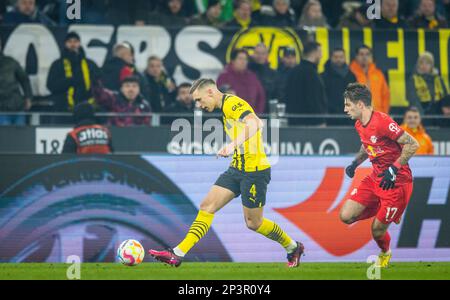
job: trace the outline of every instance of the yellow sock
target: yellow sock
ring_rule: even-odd
[[[261,225],[257,230],[257,232],[272,240],[277,242],[283,246],[288,252],[291,252],[296,249],[297,245],[297,243],[282,230],[277,224],[270,220],[264,218],[262,223]]]
[[[183,256],[207,233],[213,221],[214,215],[204,211],[200,210],[195,220],[192,224],[185,238],[174,250],[177,255]],[[182,253],[178,252],[181,251]]]

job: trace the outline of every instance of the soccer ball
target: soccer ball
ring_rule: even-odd
[[[122,264],[129,266],[134,266],[139,264],[144,260],[145,252],[143,247],[137,240],[129,239],[121,243],[117,251],[117,257]]]

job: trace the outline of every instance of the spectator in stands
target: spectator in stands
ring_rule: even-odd
[[[12,58],[3,54],[1,39],[0,41],[0,112],[22,112],[30,109],[32,104],[32,91],[29,78],[24,70],[17,61]],[[26,120],[24,115],[0,115],[0,125],[25,125]]]
[[[234,0],[220,0],[221,6],[221,12],[220,21],[225,22],[231,21],[233,18],[233,12]],[[202,1],[195,1],[196,7],[198,12],[203,13],[207,11],[208,7],[210,4],[210,2],[214,2],[217,0],[204,0]]]
[[[405,29],[409,27],[406,21],[402,17],[398,15],[399,4],[399,0],[382,0],[381,5],[381,19],[377,19],[373,21],[374,28],[379,29],[392,29],[403,28]]]
[[[416,155],[434,155],[434,149],[433,145],[432,140],[425,130],[424,126],[422,125],[420,111],[415,107],[410,107],[405,113],[403,123],[400,127],[417,140],[419,144],[419,148],[416,152]]]
[[[347,0],[320,0],[321,6],[322,4],[322,9],[323,13],[326,18],[327,22],[330,26],[332,28],[336,27],[339,21],[340,16],[342,16],[344,12],[343,9],[343,3],[349,1]],[[365,0],[361,2],[366,2]]]
[[[316,42],[309,42],[304,46],[302,59],[299,65],[294,68],[288,78],[286,89],[286,111],[290,114],[327,114],[327,102],[324,85],[322,80],[318,73],[318,65],[322,57],[321,45]],[[291,120],[290,124],[295,125],[300,124],[317,125],[321,126],[325,125],[325,120],[321,118],[313,118],[305,120],[295,118]]]
[[[306,29],[320,27],[324,27],[329,28],[326,18],[323,14],[322,9],[321,3],[317,0],[309,0],[304,7],[298,25],[300,29]]]
[[[8,0],[0,0],[0,24],[4,23],[3,22],[4,15],[7,11],[7,9],[9,2]]]
[[[169,106],[173,103],[176,91],[176,85],[169,75],[165,72],[162,60],[156,56],[151,56],[148,60],[147,67],[144,75],[149,85],[150,94],[149,95],[149,100],[151,104],[152,110],[155,112],[162,112]]]
[[[100,71],[95,62],[87,58],[81,44],[79,35],[74,32],[69,32],[65,38],[63,51],[60,58],[52,63],[47,79],[47,87],[51,93],[51,98],[54,103],[54,107],[56,111],[72,111],[76,104],[87,101],[93,104],[94,100],[91,88],[93,82],[98,79],[100,75]]]
[[[350,69],[356,77],[357,81],[368,86],[372,94],[372,105],[375,110],[388,113],[390,109],[390,91],[383,72],[379,69],[377,67],[373,60],[372,50],[367,46],[363,45],[356,50],[356,56],[350,65]]]
[[[220,18],[222,10],[222,6],[219,0],[209,0],[208,3],[206,11],[202,14],[195,16],[191,19],[191,25],[201,25],[212,26],[218,28],[224,27],[224,23]]]
[[[271,68],[268,59],[269,55],[269,51],[264,43],[260,43],[255,46],[253,55],[248,66],[250,70],[254,72],[257,76],[265,91],[266,99],[270,100],[276,98],[276,71]]]
[[[445,98],[449,93],[445,84],[437,69],[435,67],[434,58],[433,54],[429,52],[426,52],[419,56],[414,74],[410,78],[407,83],[407,98],[411,106],[417,107],[422,114],[441,114],[441,100]]]
[[[4,24],[9,25],[16,25],[26,23],[39,23],[48,26],[52,26],[57,24],[53,21],[37,8],[35,0],[17,0],[16,4],[13,11],[6,13],[4,17]]]
[[[268,26],[281,27],[295,27],[295,14],[290,6],[290,0],[273,0],[272,8],[273,12],[268,16],[264,17],[264,25]]]
[[[288,78],[294,68],[294,67],[298,65],[297,61],[297,57],[295,49],[289,47],[284,50],[283,55],[281,59],[281,63],[278,68],[276,72],[276,98],[281,102],[286,102],[286,87]]]
[[[118,44],[114,46],[113,51],[113,57],[105,63],[102,69],[102,80],[105,87],[113,91],[119,91],[121,87],[121,81],[130,76],[137,76],[140,80],[141,91],[144,97],[148,97],[149,90],[148,85],[145,78],[141,76],[136,67],[134,63],[134,50],[132,46],[128,42],[124,42]]]
[[[350,69],[346,62],[346,56],[345,51],[341,48],[337,48],[332,51],[331,58],[325,65],[325,71],[321,75],[323,80],[328,101],[328,112],[331,114],[342,114],[344,101],[343,96],[345,90],[348,84],[356,82],[356,78]]]
[[[450,117],[450,96],[446,96],[442,101],[441,106],[443,115],[448,117],[449,115]],[[450,123],[448,119],[447,121],[446,124]]]
[[[168,0],[161,8],[153,11],[149,11],[141,10],[138,14],[136,23],[143,24],[159,25],[169,27],[177,26],[180,27],[188,25],[188,19],[183,9],[184,0]]]
[[[62,153],[67,154],[108,154],[113,152],[112,139],[109,129],[102,125],[99,125],[95,118],[94,107],[90,104],[85,102],[75,106],[73,113],[74,121],[76,125],[67,135],[63,147]]]
[[[431,30],[442,28],[447,28],[448,24],[445,18],[436,13],[436,0],[421,0],[420,3],[419,9],[414,17],[410,21],[411,26],[415,28],[423,28]]]
[[[94,93],[97,103],[106,111],[118,113],[132,113],[137,115],[151,112],[150,104],[143,97],[140,92],[140,79],[136,76],[125,77],[121,84],[120,92],[116,92],[103,88],[102,84],[99,81],[94,88]],[[142,125],[150,125],[150,116],[118,116],[110,120],[110,124],[120,127]]]
[[[246,28],[251,27],[257,25],[256,19],[252,18],[252,3],[248,0],[237,0],[234,11],[233,16],[234,16],[232,20],[231,21],[227,23],[227,27],[238,28]]]
[[[344,8],[345,12],[342,16],[338,24],[338,28],[348,28],[352,30],[357,30],[366,27],[372,27],[372,21],[367,18],[367,13],[368,5],[362,5],[359,3],[355,4],[354,2],[348,2],[344,4]]]
[[[177,88],[177,92],[176,101],[172,103],[167,107],[166,112],[183,113],[190,113],[194,111],[195,105],[191,94],[190,93],[191,84],[189,83],[181,83]]]
[[[231,53],[230,57],[231,61],[225,68],[223,72],[219,76],[217,80],[217,85],[220,87],[227,85],[236,92],[236,95],[246,100],[254,109],[255,113],[259,114],[264,113],[266,102],[266,97],[264,89],[255,73],[248,69],[248,53],[243,49],[234,49]]]

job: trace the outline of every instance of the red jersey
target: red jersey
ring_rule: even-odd
[[[356,120],[355,127],[360,137],[361,142],[367,153],[373,167],[373,171],[371,177],[378,182],[382,179],[377,176],[382,173],[392,165],[400,157],[402,150],[402,145],[397,142],[398,138],[405,132],[391,117],[384,113],[376,111],[373,111],[372,115],[368,123],[364,127],[359,120]],[[401,166],[398,172],[396,182],[398,184],[412,182],[412,174],[408,164]]]

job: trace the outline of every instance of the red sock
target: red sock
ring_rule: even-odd
[[[377,240],[376,238],[375,240],[379,247],[383,252],[385,252],[389,251],[390,247],[390,243],[391,239],[390,234],[386,231],[385,235],[381,238]]]

